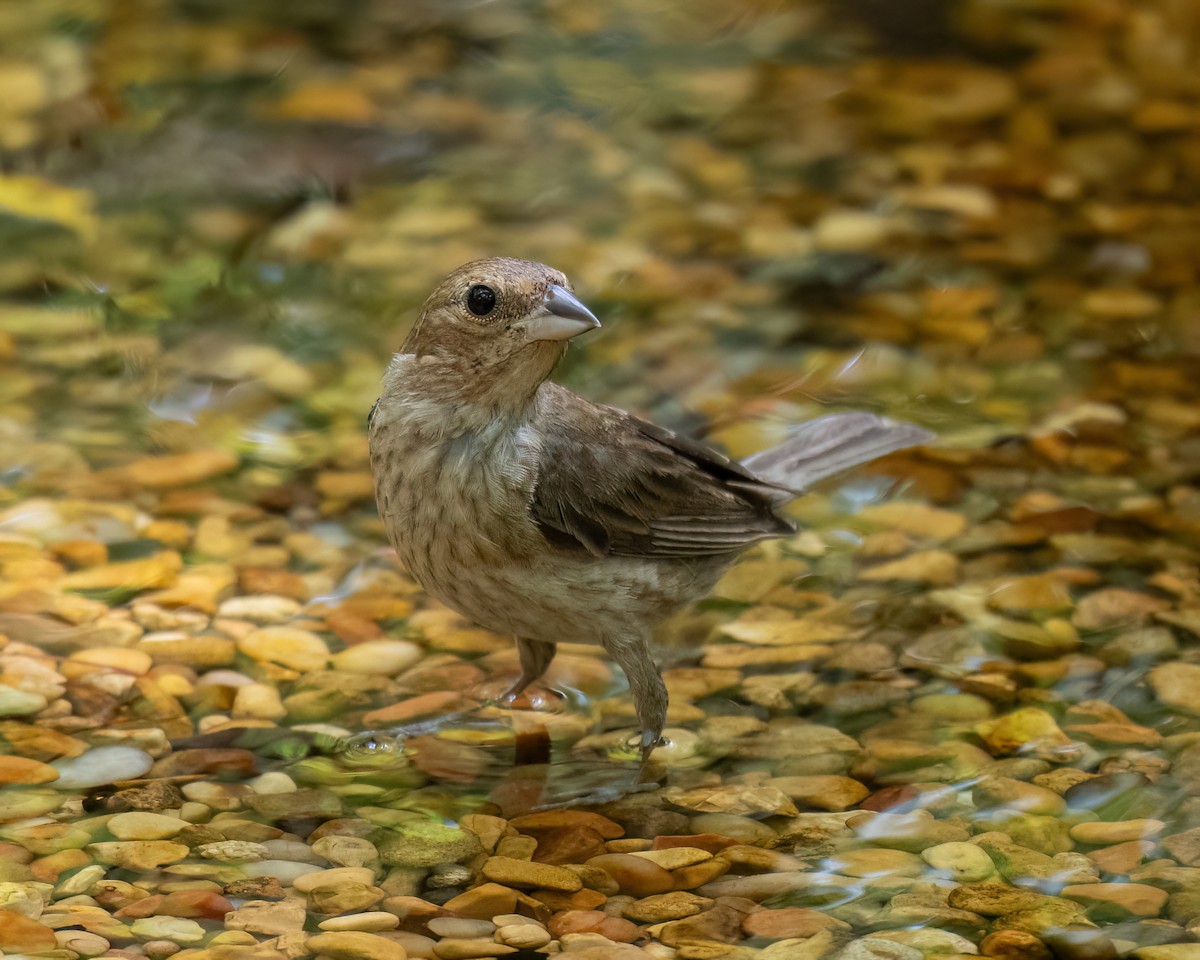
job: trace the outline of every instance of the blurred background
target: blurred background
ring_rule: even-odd
[[[1136,359],[1166,365],[1200,353],[1196,195],[1200,178],[1200,11],[1184,0],[997,0],[638,2],[632,0],[271,2],[46,0],[0,6],[0,501],[12,485],[57,485],[127,461],[137,453],[220,449],[238,456],[246,490],[263,495],[306,469],[362,469],[362,417],[374,398],[379,373],[438,277],[483,254],[542,258],[568,273],[606,328],[584,351],[573,352],[567,378],[594,396],[721,439],[741,454],[763,442],[753,418],[799,419],[830,403],[881,408],[976,443],[1024,430],[1077,401],[1077,390],[1143,413]],[[1164,414],[1155,427],[1178,427],[1181,414]]]

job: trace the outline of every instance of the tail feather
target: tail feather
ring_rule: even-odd
[[[936,435],[920,427],[890,420],[873,414],[857,412],[831,415],[791,427],[787,439],[777,446],[753,455],[741,464],[764,481],[797,493],[804,491],[820,481],[855,466],[896,451],[932,441]]]

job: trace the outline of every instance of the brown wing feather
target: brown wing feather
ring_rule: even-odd
[[[614,408],[595,405],[554,384],[546,384],[539,393],[537,428],[542,441],[537,481],[530,507],[532,517],[550,542],[587,550],[591,554],[656,558],[700,557],[736,553],[755,541],[789,535],[795,527],[772,510],[793,495],[761,481],[739,464],[704,446]]]

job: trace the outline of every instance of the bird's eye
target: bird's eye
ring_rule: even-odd
[[[470,287],[467,294],[467,306],[471,313],[480,317],[489,315],[495,307],[497,298],[495,292],[491,287],[481,284],[477,284]]]

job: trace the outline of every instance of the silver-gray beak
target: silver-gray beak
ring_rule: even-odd
[[[526,339],[532,341],[563,341],[600,327],[600,321],[574,295],[559,285],[550,284],[544,297],[541,310],[528,320],[520,324]]]

